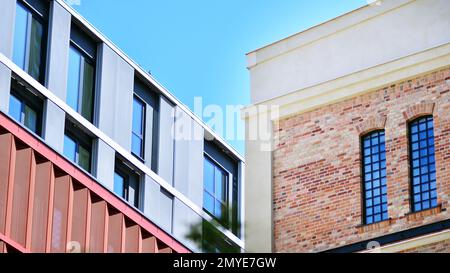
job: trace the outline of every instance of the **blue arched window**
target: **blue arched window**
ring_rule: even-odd
[[[409,140],[410,158],[411,186],[412,208],[414,212],[436,207],[437,205],[436,176],[435,156],[433,116],[426,116],[414,120],[409,123]]]
[[[362,137],[362,150],[363,196],[364,218],[365,224],[370,224],[382,221],[388,219],[387,192],[386,165],[385,136],[384,130],[379,130],[368,133]]]

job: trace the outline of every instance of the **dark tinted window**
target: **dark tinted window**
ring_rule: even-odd
[[[44,82],[46,47],[46,38],[47,34],[46,30],[47,26],[47,15],[45,1],[40,2],[36,1],[24,1],[18,0],[16,6],[13,57],[13,61],[20,67],[34,78],[42,83]]]
[[[435,207],[437,206],[436,172],[435,159],[434,132],[433,117],[429,116],[427,117],[422,117],[413,121],[409,125],[409,135],[410,157],[411,182],[412,194],[412,205],[413,211],[419,211]]]
[[[38,135],[40,135],[42,130],[42,124],[43,102],[41,98],[34,94],[29,91],[24,85],[19,84],[16,80],[12,80],[11,85],[11,90],[9,104],[9,115],[17,121]]]
[[[363,175],[363,192],[365,223],[370,224],[382,221],[388,219],[387,190],[386,165],[385,136],[384,131],[375,131],[377,132],[372,132],[362,137],[362,145],[363,149],[362,153],[363,159],[362,171]]]

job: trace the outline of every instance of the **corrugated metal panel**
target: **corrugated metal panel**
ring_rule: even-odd
[[[115,210],[110,210],[109,213],[108,239],[108,243],[107,252],[110,253],[118,253],[122,252],[122,240],[123,234],[124,218],[123,214],[122,214]]]
[[[147,253],[158,253],[157,238],[148,233],[144,233],[143,235],[142,246],[142,252]]]
[[[67,243],[68,209],[68,202],[70,183],[70,176],[61,174],[57,174],[55,179],[54,194],[53,215],[52,225],[51,252],[56,252],[58,253],[65,252]]]
[[[140,230],[139,226],[129,221],[126,221],[125,224],[126,229],[125,232],[125,252],[130,253],[139,253],[140,251]]]
[[[0,135],[0,233],[5,234],[6,219],[7,211],[7,206],[8,198],[7,200],[8,189],[8,185],[10,173],[10,162],[12,154],[12,150],[16,150],[12,148],[13,142],[13,136],[10,134],[6,134],[4,133]]]
[[[34,158],[32,148],[21,148],[17,147],[16,154],[14,178],[12,210],[11,223],[11,238],[25,247],[26,239],[27,220],[28,212],[28,203],[31,177],[33,176],[33,180],[35,174],[31,175],[32,169],[34,169]]]
[[[88,197],[89,193],[88,189],[84,188],[77,184],[74,184],[73,206],[72,221],[72,226],[71,241],[79,244],[79,248],[80,252],[86,252],[86,245],[88,209],[88,202],[90,202]]]
[[[100,199],[96,199],[99,197],[92,197],[91,216],[90,239],[89,252],[94,253],[98,253],[105,252],[105,235],[107,227],[108,222],[107,221],[107,206],[106,202]]]
[[[50,185],[53,173],[52,164],[47,161],[37,162],[36,169],[35,190],[34,199],[32,229],[31,248],[32,252],[37,252],[41,253],[46,251],[46,240],[49,210],[50,189]]]
[[[9,252],[145,252],[156,253],[189,252],[186,248],[133,209],[126,203],[98,184],[72,164],[64,159],[21,127],[0,113],[0,253]]]

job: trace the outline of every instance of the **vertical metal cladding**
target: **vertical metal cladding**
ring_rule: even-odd
[[[125,203],[60,156],[22,128],[17,125],[4,115],[0,113],[0,252],[105,252],[158,253],[189,252],[186,248]]]

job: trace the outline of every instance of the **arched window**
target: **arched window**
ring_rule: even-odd
[[[385,136],[384,130],[377,131],[374,131],[362,136],[362,150],[363,196],[364,218],[365,224],[370,224],[382,221],[388,219],[387,192],[386,165]]]
[[[411,191],[412,209],[414,212],[436,207],[437,205],[436,176],[435,157],[435,153],[433,125],[433,116],[425,116],[414,120],[409,123],[409,141],[410,157]]]

